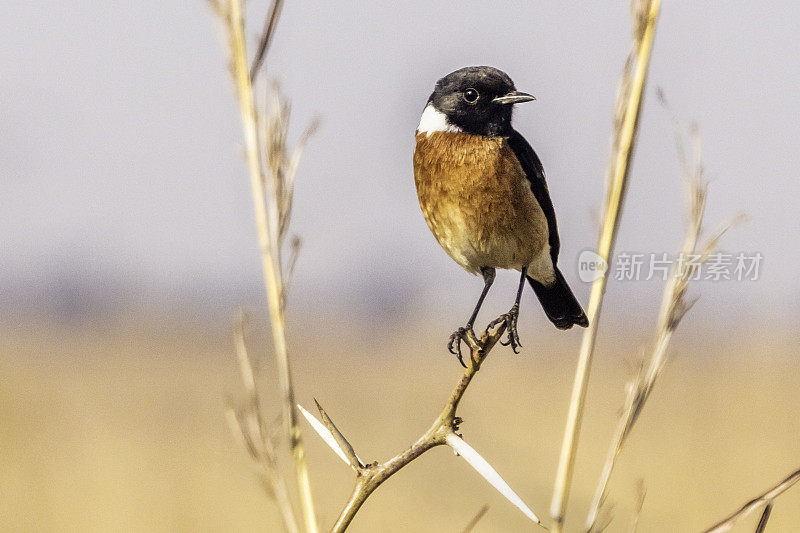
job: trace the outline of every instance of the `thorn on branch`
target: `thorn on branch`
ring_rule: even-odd
[[[514,505],[518,508],[530,519],[537,524],[541,524],[540,520],[528,506],[524,502],[511,488],[499,474],[478,452],[457,435],[451,433],[446,436],[446,443],[500,493]]]
[[[345,452],[330,429],[299,404],[296,405],[298,409],[317,433],[342,461],[352,467],[351,460]],[[357,461],[361,464],[361,469],[365,468],[360,459],[356,456]],[[358,473],[359,469],[354,467]]]
[[[764,509],[764,510],[757,526],[755,533],[762,533],[765,531],[766,525],[770,517],[773,505],[773,502],[770,502]]]
[[[364,469],[364,464],[356,454],[352,446],[333,422],[332,420],[316,399],[313,399],[321,416],[323,422],[332,435],[339,447],[345,455],[351,467],[358,472]]]

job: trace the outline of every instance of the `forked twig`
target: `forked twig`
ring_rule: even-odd
[[[493,348],[501,338],[506,329],[506,324],[502,322],[496,330],[486,329],[478,340],[472,334],[465,339],[471,353],[468,364],[441,412],[425,433],[403,452],[384,462],[365,463],[358,458],[352,446],[331,421],[325,412],[320,408],[321,416],[328,421],[323,424],[303,412],[321,436],[338,455],[356,471],[356,485],[332,529],[334,533],[344,532],[369,496],[384,482],[405,466],[432,448],[447,444],[466,460],[488,481],[535,523],[540,524],[539,519],[485,460],[456,434],[462,421],[456,414],[457,408],[470,383]]]
[[[358,473],[355,488],[332,529],[334,533],[345,531],[367,498],[386,480],[412,461],[435,446],[446,444],[446,436],[457,431],[459,422],[455,415],[457,407],[470,382],[493,347],[500,339],[505,329],[504,323],[492,335],[487,329],[477,343],[471,337],[467,339],[470,351],[470,360],[468,365],[440,414],[431,426],[417,441],[404,451],[384,463],[375,463],[366,467]]]
[[[776,485],[767,491],[749,501],[736,511],[716,524],[707,529],[702,533],[723,533],[731,530],[734,525],[740,520],[759,508],[766,505],[771,505],[774,500],[794,485],[800,480],[800,468],[785,478]]]

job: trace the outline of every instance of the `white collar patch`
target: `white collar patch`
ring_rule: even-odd
[[[434,132],[462,132],[463,130],[449,122],[445,114],[435,109],[433,104],[429,103],[425,108],[421,117],[417,130],[417,134],[425,133],[428,137]]]

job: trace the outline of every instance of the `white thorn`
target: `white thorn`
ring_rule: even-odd
[[[446,443],[465,460],[485,479],[514,505],[520,509],[525,515],[537,524],[541,523],[539,519],[534,513],[510,487],[490,464],[476,451],[457,435],[450,433],[446,438]]]
[[[341,458],[343,462],[349,466],[351,466],[347,457],[336,441],[336,440],[332,434],[325,425],[299,404],[296,404],[299,410],[312,427],[336,454]]]

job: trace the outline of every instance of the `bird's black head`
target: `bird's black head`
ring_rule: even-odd
[[[447,123],[471,134],[491,136],[503,136],[509,134],[513,104],[535,100],[533,96],[516,90],[513,82],[509,76],[496,68],[485,66],[473,66],[457,70],[440,79],[436,84],[435,88],[428,101],[435,109],[446,117]]]

